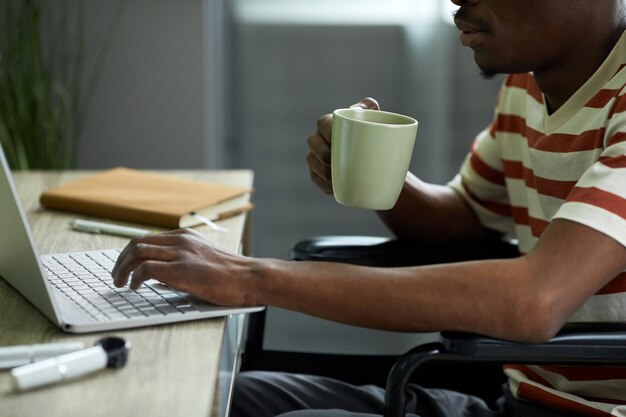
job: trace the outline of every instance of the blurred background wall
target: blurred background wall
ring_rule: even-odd
[[[119,165],[150,169],[249,168],[255,171],[254,253],[259,256],[287,257],[291,243],[305,236],[336,233],[387,234],[373,213],[340,206],[311,185],[306,165],[306,139],[314,132],[316,118],[337,108],[348,106],[368,95],[377,98],[384,109],[412,115],[420,124],[411,170],[423,179],[443,183],[453,176],[475,134],[489,122],[499,81],[480,80],[470,52],[460,46],[450,18],[451,4],[446,0],[314,0],[118,0],[110,2],[85,1],[86,71],[101,71],[83,132],[79,166],[83,168],[102,168]],[[97,54],[109,42],[106,59],[98,63]]]

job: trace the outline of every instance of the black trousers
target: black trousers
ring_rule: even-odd
[[[373,417],[382,415],[384,404],[384,389],[371,385],[357,386],[333,379],[317,376],[270,372],[240,372],[235,381],[231,417]],[[561,417],[566,416],[539,406],[513,398],[505,385],[502,396],[498,401],[495,409],[490,409],[480,398],[448,390],[423,388],[416,385],[410,385],[407,395],[407,416],[422,417]]]

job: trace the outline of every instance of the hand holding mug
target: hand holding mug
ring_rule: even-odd
[[[332,114],[327,114],[320,117],[317,121],[317,130],[307,141],[309,152],[307,156],[307,162],[311,179],[325,194],[333,195],[331,168],[331,143],[333,116]],[[350,108],[356,108],[376,110],[380,109],[377,101],[371,98],[366,98],[351,106]]]

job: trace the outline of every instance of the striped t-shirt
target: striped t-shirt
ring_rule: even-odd
[[[532,74],[509,75],[499,93],[494,120],[488,128],[478,135],[459,173],[449,185],[459,192],[473,209],[484,226],[518,238],[521,253],[529,253],[552,219],[568,219],[600,231],[626,246],[626,31],[598,71],[554,114],[547,114],[545,99]],[[554,408],[591,416],[626,415],[626,367],[505,366],[513,396]],[[619,275],[590,299],[570,318],[569,322],[606,321],[626,321],[626,272]]]

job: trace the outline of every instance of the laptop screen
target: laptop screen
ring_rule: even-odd
[[[0,147],[0,275],[35,306],[54,322],[58,322],[43,275],[24,210],[23,210],[13,181],[11,172],[1,146]]]

